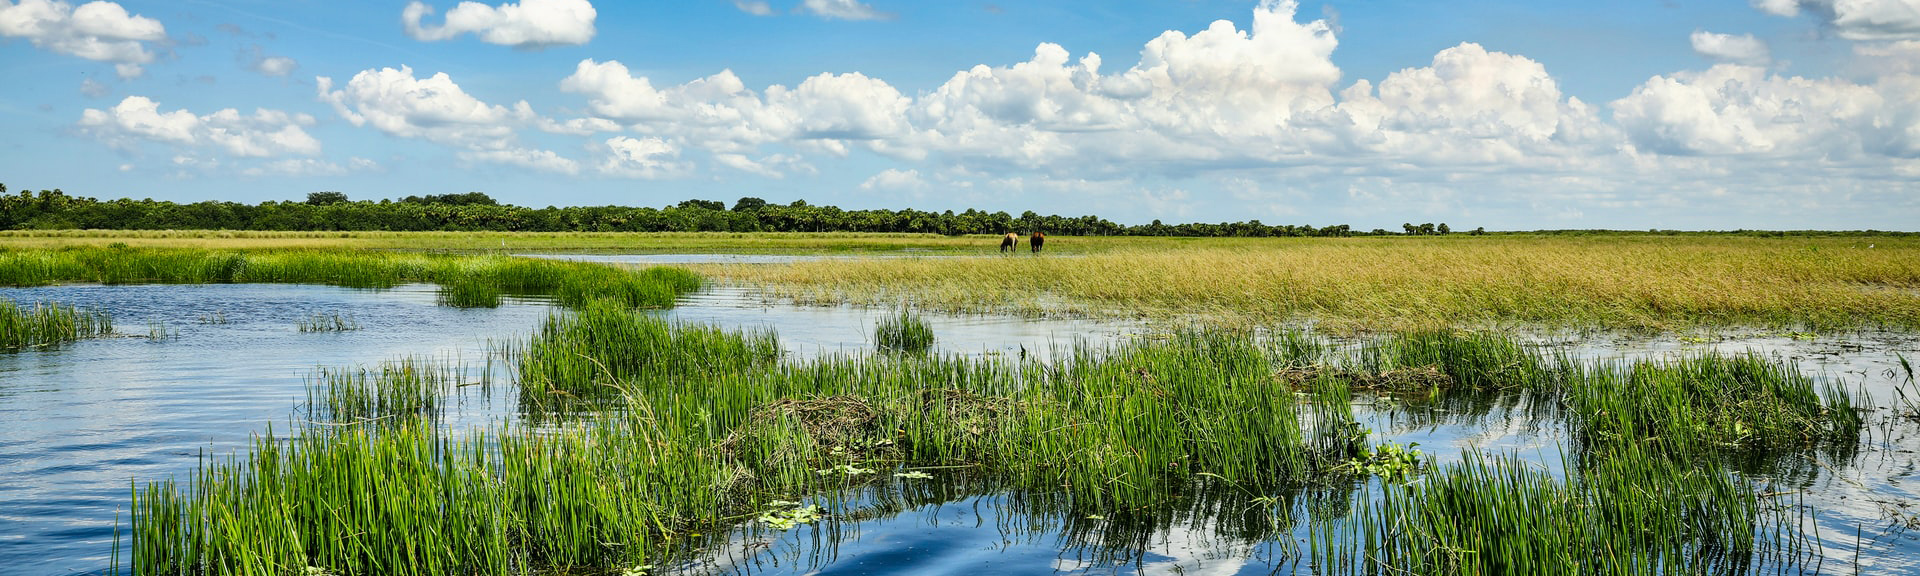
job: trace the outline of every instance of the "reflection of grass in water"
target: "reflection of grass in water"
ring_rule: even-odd
[[[881,320],[876,326],[874,335],[876,344],[882,350],[899,352],[922,353],[930,349],[935,339],[933,331],[925,320],[908,309],[903,308]]]
[[[1271,536],[1295,521],[1270,512],[1309,488],[1371,483],[1351,462],[1379,454],[1353,420],[1347,373],[1427,364],[1462,386],[1446,394],[1511,387],[1560,393],[1603,367],[1558,364],[1497,338],[1439,333],[1391,338],[1344,369],[1317,374],[1304,399],[1279,370],[1325,359],[1324,347],[1301,341],[1276,345],[1243,333],[1202,331],[1102,350],[1083,349],[1050,365],[958,357],[838,356],[782,364],[770,335],[684,326],[604,301],[553,318],[514,358],[524,383],[521,406],[531,412],[558,400],[597,409],[582,421],[557,420],[534,427],[495,426],[452,438],[410,418],[388,427],[311,427],[286,440],[262,438],[245,459],[209,463],[191,480],[192,494],[154,483],[134,498],[133,556],[141,573],[191,573],[205,568],[188,559],[253,558],[266,573],[313,565],[340,573],[397,572],[497,573],[555,567],[608,570],[655,563],[675,542],[759,516],[779,501],[899,480],[881,470],[952,467],[1070,500],[1088,528],[1129,522],[1207,487],[1231,489]],[[1700,566],[1675,555],[1718,550],[1734,563],[1758,554],[1752,487],[1678,447],[1603,442],[1608,436],[1576,429],[1577,449],[1608,448],[1569,464],[1570,476],[1562,480],[1496,459],[1409,473],[1424,477],[1385,485],[1382,499],[1329,496],[1300,503],[1311,522],[1352,516],[1353,522],[1320,525],[1311,548],[1332,573],[1367,571],[1372,564],[1343,564],[1386,549],[1431,573],[1478,565],[1522,574],[1565,570],[1565,553],[1506,558],[1507,551],[1576,550],[1590,566]],[[1725,424],[1722,415],[1674,410],[1676,427]],[[1677,369],[1731,387],[1750,371]],[[1825,425],[1843,429],[1851,406],[1829,402]],[[1756,419],[1796,405],[1763,403],[1741,409]],[[1423,542],[1382,542],[1380,534],[1421,535]],[[1456,558],[1470,546],[1484,546],[1486,558]],[[1100,538],[1145,538],[1133,530],[1115,530]]]
[[[317,313],[311,316],[298,320],[296,324],[297,329],[302,333],[323,332],[339,332],[360,330],[362,326],[350,315],[342,315],[338,313]]]
[[[0,350],[14,350],[47,346],[112,333],[111,319],[106,313],[55,303],[36,304],[32,309],[26,309],[7,299],[0,299]]]

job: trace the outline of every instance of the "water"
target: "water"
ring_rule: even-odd
[[[67,286],[0,290],[0,297],[23,303],[59,301],[111,312],[120,335],[44,350],[0,354],[0,574],[40,575],[98,571],[105,567],[115,516],[125,504],[130,481],[185,476],[201,456],[244,450],[249,437],[305,418],[306,378],[320,367],[368,365],[411,355],[485,368],[491,343],[524,338],[553,310],[544,300],[511,298],[497,310],[437,307],[433,286],[407,286],[381,291],[295,285],[206,285],[202,286]],[[1129,532],[1035,505],[995,487],[959,478],[898,485],[895,496],[869,495],[835,509],[846,513],[832,522],[773,534],[744,525],[675,571],[786,574],[1059,573],[1238,574],[1303,571],[1276,541],[1246,541],[1200,514]],[[1759,473],[1813,508],[1830,569],[1851,563],[1859,526],[1861,570],[1880,573],[1920,568],[1920,542],[1903,527],[1919,513],[1920,426],[1877,411],[1859,456],[1845,463],[1797,459]],[[1761,353],[1843,382],[1889,407],[1895,400],[1895,353],[1920,358],[1920,336],[1897,333],[1806,335],[1744,333],[1729,335],[1533,335],[1546,346],[1583,358],[1661,356],[1711,350]],[[1455,412],[1362,403],[1355,415],[1383,441],[1415,443],[1441,463],[1458,460],[1463,449],[1515,452],[1557,470],[1565,430],[1530,418],[1525,400],[1513,397]],[[720,287],[687,297],[663,316],[677,320],[776,330],[792,358],[869,352],[873,324],[890,312],[852,307],[800,307],[764,301],[748,288]],[[1147,328],[1133,323],[928,314],[941,353],[1049,358],[1075,343],[1099,346],[1122,342]],[[514,418],[509,386],[462,388],[446,407],[445,425],[458,428]],[[351,315],[363,329],[336,333],[299,333],[294,324],[316,313]]]

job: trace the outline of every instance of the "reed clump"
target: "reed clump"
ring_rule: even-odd
[[[935,336],[929,324],[922,318],[910,310],[904,308],[884,318],[876,325],[874,336],[877,347],[885,351],[913,353],[924,353],[932,347]]]
[[[113,328],[110,316],[106,313],[55,303],[41,303],[29,308],[23,308],[11,300],[0,298],[0,352],[50,346],[111,333]]]
[[[1789,364],[1773,362],[1753,354],[1735,356],[1704,354],[1661,362],[1603,363],[1572,375],[1563,392],[1577,438],[1583,445],[1606,450],[1630,444],[1681,455],[1730,450],[1760,452],[1818,448],[1845,451],[1857,444],[1864,417],[1847,391],[1829,383],[1824,387]]]
[[[1421,483],[1382,483],[1369,505],[1357,507],[1352,517],[1315,526],[1312,548],[1318,574],[1377,574],[1389,566],[1392,573],[1415,575],[1491,574],[1586,574],[1745,573],[1756,568],[1755,557],[1763,530],[1780,525],[1785,519],[1779,512],[1763,510],[1754,496],[1756,487],[1711,464],[1680,464],[1661,458],[1622,458],[1609,460],[1558,478],[1517,457],[1467,452],[1460,462],[1429,473]]]
[[[308,381],[308,404],[316,414],[332,419],[336,423],[374,420],[397,417],[431,416],[437,414],[444,397],[452,387],[461,383],[458,372],[430,361],[406,357],[402,360],[386,362],[375,368],[321,369]]]

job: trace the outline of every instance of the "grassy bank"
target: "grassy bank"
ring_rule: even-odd
[[[1306,491],[1376,486],[1347,512],[1315,518],[1313,556],[1327,574],[1373,572],[1372,559],[1388,554],[1414,573],[1569,573],[1658,568],[1717,571],[1765,550],[1755,535],[1768,525],[1748,483],[1697,457],[1707,451],[1788,448],[1804,445],[1773,433],[1727,444],[1693,432],[1761,421],[1790,422],[1843,439],[1859,432],[1859,413],[1843,399],[1822,396],[1812,381],[1787,377],[1790,367],[1722,356],[1615,366],[1566,363],[1496,337],[1434,332],[1387,338],[1344,360],[1328,355],[1328,344],[1298,333],[1260,340],[1242,332],[1191,332],[1071,355],[1055,364],[892,354],[778,363],[771,335],[678,325],[616,305],[594,304],[555,318],[515,354],[523,409],[598,407],[588,419],[552,419],[537,429],[502,425],[453,438],[414,418],[373,426],[318,426],[297,430],[291,439],[260,438],[246,458],[212,461],[181,484],[157,483],[134,492],[128,557],[140,574],[288,573],[315,568],[331,574],[486,574],[615,572],[654,563],[679,543],[755,518],[792,512],[790,502],[851,487],[900,482],[894,475],[941,468],[994,479],[1010,489],[1063,496],[1076,517],[1139,517],[1211,490],[1228,490],[1273,511],[1267,536],[1289,538],[1296,515],[1286,511]],[[1730,410],[1702,410],[1696,398],[1602,387],[1568,406],[1576,451],[1563,478],[1490,457],[1429,471],[1416,464],[1391,476],[1365,464],[1384,447],[1371,445],[1351,414],[1352,389],[1419,383],[1431,399],[1519,390],[1552,395],[1615,373],[1698,380],[1697,387],[1744,395],[1765,391],[1792,401],[1742,403]],[[429,409],[420,388],[446,385],[405,369],[328,378],[328,411],[355,416]],[[1665,426],[1622,435],[1609,425],[1650,419]],[[1626,413],[1610,421],[1588,407]]]
[[[0,352],[47,346],[105,334],[112,332],[111,318],[102,312],[56,304],[40,304],[30,308],[22,308],[11,300],[0,298]]]
[[[136,283],[299,283],[382,289],[408,283],[434,283],[442,286],[442,302],[459,306],[497,306],[502,294],[551,295],[567,306],[578,306],[590,299],[608,298],[633,307],[671,307],[678,294],[698,289],[701,279],[683,269],[657,268],[635,271],[601,265],[487,255],[449,255],[347,250],[294,250],[242,251],[171,248],[104,247],[49,250],[0,250],[0,285],[29,286],[63,283],[131,284]]]
[[[1396,330],[1450,326],[1527,325],[1659,330],[1722,326],[1784,327],[1797,329],[1920,328],[1920,243],[1909,239],[1693,237],[1604,237],[1488,237],[1202,240],[1115,247],[1068,257],[857,259],[765,265],[706,265],[693,268],[711,278],[768,285],[774,294],[804,302],[891,305],[907,299],[922,307],[954,311],[995,311],[1031,314],[1068,313],[1102,316],[1199,317],[1214,322],[1310,322],[1327,329]],[[1056,241],[1065,249],[1080,238]]]

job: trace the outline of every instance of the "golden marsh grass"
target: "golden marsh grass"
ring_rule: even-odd
[[[1707,326],[1750,326],[1824,329],[1920,327],[1920,241],[1901,238],[1798,238],[1610,236],[1586,237],[1507,236],[1418,238],[1150,240],[1131,247],[1102,238],[1103,249],[1069,255],[963,258],[870,258],[774,264],[695,266],[697,272],[720,280],[767,285],[774,295],[804,302],[894,305],[907,300],[920,307],[959,312],[1067,313],[1100,316],[1191,317],[1258,324],[1308,322],[1338,330],[1381,330],[1522,323],[1555,326],[1665,330]],[[1066,238],[1048,246],[1065,248],[1082,239]]]

